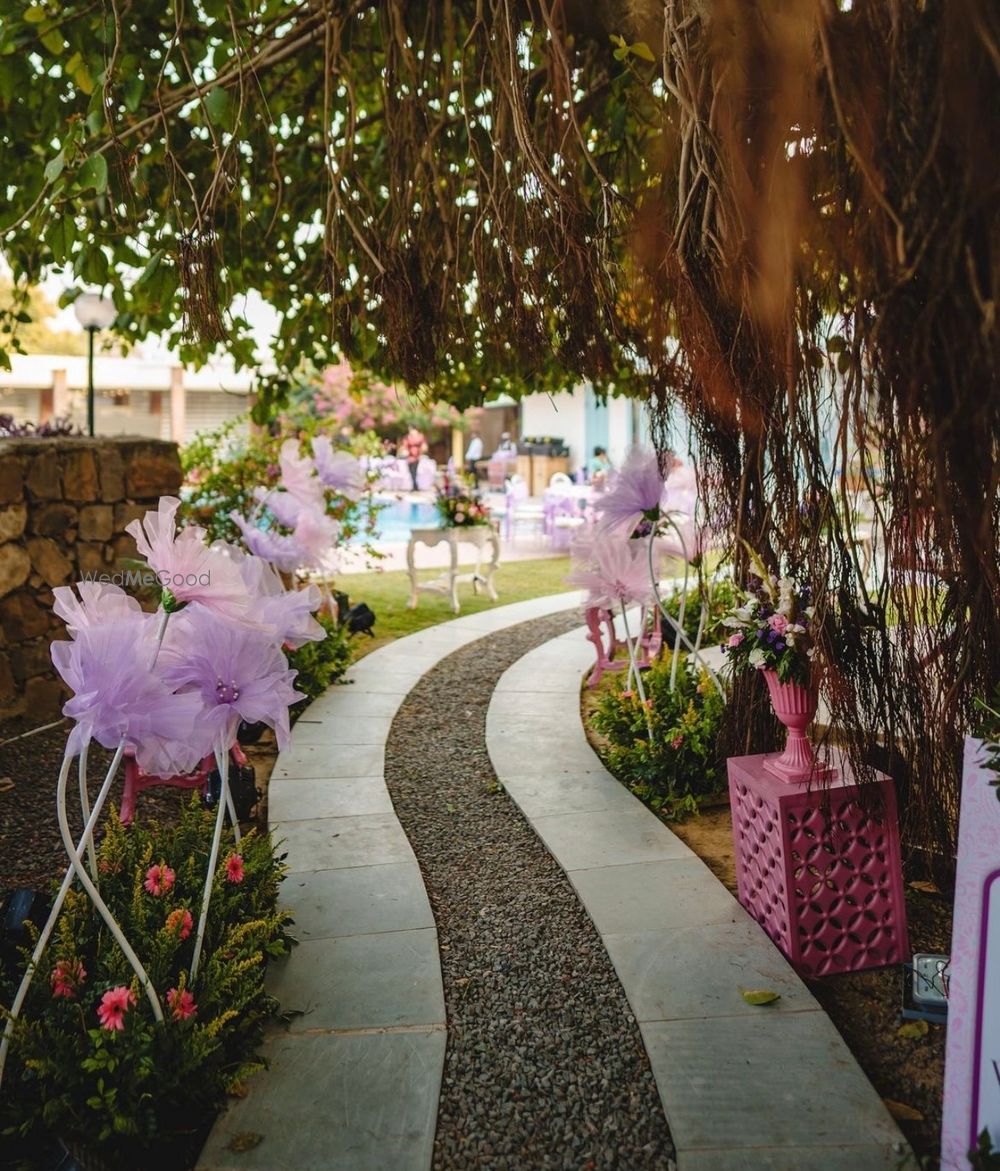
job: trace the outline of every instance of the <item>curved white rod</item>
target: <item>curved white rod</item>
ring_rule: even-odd
[[[158,998],[147,973],[84,867],[77,860],[66,809],[66,792],[69,768],[72,758],[67,753],[64,757],[57,788],[57,816],[64,845],[71,860],[71,869],[75,870],[79,880],[139,979],[157,1022],[163,1022],[163,1012]]]
[[[18,1015],[26,997],[38,963],[50,938],[77,869],[82,867],[86,844],[93,831],[108,795],[124,752],[125,742],[123,738],[118,747],[94,804],[80,840],[71,856],[71,863],[65,874],[49,915],[41,933],[11,1007],[0,1046],[0,1084],[2,1084],[3,1071],[14,1020]]]
[[[653,535],[651,535],[649,545],[649,564],[652,587],[660,612],[676,633],[675,652],[675,664],[677,659],[676,651],[682,642],[709,675],[716,689],[722,698],[726,700],[726,693],[716,672],[704,658],[700,650],[691,643],[679,622],[675,621],[666,609],[661,597],[653,563]],[[686,558],[686,543],[678,527],[670,516],[663,517],[676,531],[685,554],[685,592],[688,578],[688,568]],[[683,617],[683,607],[686,595],[682,599],[681,617]]]
[[[78,778],[82,821],[86,826],[90,817],[89,797],[87,787],[87,767],[90,741],[88,740],[84,745],[78,761]],[[88,864],[91,876],[96,885],[98,880],[97,861],[92,835],[86,841]]]
[[[229,752],[216,749],[216,760],[221,780],[221,790],[215,827],[206,876],[193,956],[190,972],[190,983],[194,984],[199,965],[219,850],[225,810],[229,802],[228,779]]]
[[[241,832],[232,795],[231,788],[227,786],[225,794],[227,809],[234,832],[235,841],[238,845],[241,839]]]
[[[634,674],[637,691],[643,706],[647,727],[651,741],[653,737],[653,732],[651,715],[646,702],[646,697],[643,684],[630,633],[625,601],[623,597],[620,601],[626,640],[626,645],[630,662],[630,676]]]

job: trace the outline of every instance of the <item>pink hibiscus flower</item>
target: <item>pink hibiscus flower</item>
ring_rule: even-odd
[[[175,880],[175,872],[164,864],[154,864],[147,871],[144,883],[145,890],[153,895],[158,897],[167,892],[173,887]]]
[[[238,854],[231,854],[226,860],[226,880],[232,883],[241,883],[244,878],[244,861],[242,856]]]
[[[101,1027],[109,1031],[123,1031],[125,1014],[136,1002],[135,996],[128,987],[119,986],[105,992],[97,1009],[99,1020]]]
[[[187,909],[180,908],[171,912],[167,917],[165,926],[168,933],[177,933],[182,941],[189,937],[193,928],[193,917]]]
[[[52,993],[55,998],[63,997],[69,999],[75,998],[78,988],[86,978],[86,970],[81,963],[68,960],[60,960],[56,964],[51,974]]]
[[[198,1011],[192,993],[186,989],[182,990],[171,988],[167,994],[167,1003],[172,1012],[172,1016],[175,1021],[183,1021],[195,1016]]]

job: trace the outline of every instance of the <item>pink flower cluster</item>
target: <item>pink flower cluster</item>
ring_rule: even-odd
[[[125,1027],[125,1016],[129,1008],[133,1007],[137,1001],[134,993],[127,987],[121,985],[104,992],[97,1010],[100,1026],[109,1031],[123,1031]]]
[[[68,960],[59,960],[54,967],[50,978],[53,997],[58,998],[75,999],[79,988],[86,978],[87,973],[82,963]]]

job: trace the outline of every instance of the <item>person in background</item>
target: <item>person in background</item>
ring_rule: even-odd
[[[465,452],[465,466],[468,475],[472,477],[474,482],[478,482],[477,462],[483,458],[483,441],[479,431],[473,431]]]
[[[496,455],[508,455],[517,453],[517,447],[515,442],[513,441],[509,432],[506,431],[501,434],[501,440],[495,452]]]
[[[411,425],[407,433],[400,442],[400,450],[408,465],[412,483],[412,490],[416,491],[418,487],[417,480],[418,467],[421,456],[427,452],[428,446],[425,438],[416,426]]]
[[[608,475],[612,469],[612,465],[606,450],[603,446],[595,446],[592,458],[590,462],[590,473],[591,483],[600,484],[606,483]]]

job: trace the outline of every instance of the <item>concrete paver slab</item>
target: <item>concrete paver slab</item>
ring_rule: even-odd
[[[436,929],[422,929],[319,939],[301,943],[290,956],[269,964],[267,979],[268,992],[277,998],[285,1012],[298,1012],[289,1025],[290,1032],[300,1032],[443,1024],[445,1019]]]
[[[289,874],[282,886],[282,903],[295,918],[292,933],[298,940],[305,940],[408,930],[434,927],[434,922],[418,866],[414,862]]]
[[[312,717],[310,709],[296,724],[293,735],[295,747],[314,745],[339,746],[371,745],[378,746],[384,745],[392,719],[386,717],[351,717],[329,716],[324,719]]]
[[[341,776],[356,777],[382,774],[384,767],[384,743],[372,745],[354,745],[346,752],[339,750],[338,746],[315,744],[302,745],[294,744],[290,750],[279,755],[272,775],[278,779],[316,779]]]
[[[626,809],[591,812],[572,812],[538,817],[533,820],[533,827],[566,871],[604,866],[611,867],[632,863],[652,862],[694,857],[690,849],[636,802]]]
[[[559,813],[606,810],[622,811],[631,808],[632,797],[619,783],[610,781],[603,771],[567,771],[554,784],[551,775],[505,775],[503,785],[528,817],[532,818]]]
[[[353,1035],[326,1034],[272,1037],[266,1047],[271,1069],[253,1078],[248,1098],[234,1102],[215,1125],[197,1168],[201,1171],[389,1171],[426,1171],[430,1168],[445,1041],[444,1030]],[[261,1133],[263,1140],[255,1149],[237,1153],[226,1149],[233,1136],[243,1132]]]
[[[285,842],[283,849],[288,853],[287,863],[291,873],[415,861],[411,847],[394,813],[364,816],[299,820],[275,824],[271,827],[276,840]]]
[[[298,820],[313,820],[321,818],[393,813],[392,803],[380,776],[367,777],[310,779],[289,780],[285,783],[279,783],[268,791],[269,815],[273,821],[282,823]]]
[[[732,1150],[687,1151],[678,1161],[678,1171],[904,1171],[909,1168],[916,1170],[916,1163],[912,1160],[901,1161],[901,1154],[892,1146],[869,1146],[844,1145],[835,1147],[787,1148],[783,1149],[763,1148]]]

